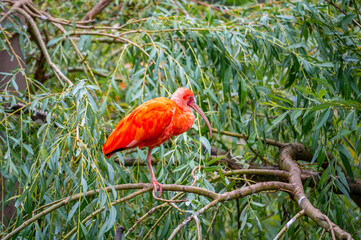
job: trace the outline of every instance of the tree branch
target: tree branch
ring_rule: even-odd
[[[333,229],[336,235],[340,239],[352,239],[351,235],[332,222],[326,220],[328,217],[325,215],[318,209],[313,206],[305,194],[301,178],[301,170],[299,166],[296,161],[297,159],[301,159],[308,156],[308,151],[301,152],[306,149],[298,144],[287,144],[280,149],[280,155],[279,160],[281,169],[288,171],[290,173],[289,177],[289,181],[294,187],[294,197],[301,209],[305,210],[305,214],[313,220],[320,226],[328,231],[331,227]]]
[[[129,234],[130,232],[134,231],[134,230],[137,225],[151,214],[157,210],[162,208],[169,204],[170,203],[163,203],[163,204],[156,206],[151,209],[141,217],[137,219],[134,225],[129,229],[125,235],[125,239]],[[171,200],[172,200],[176,199],[184,194],[185,193],[178,193],[178,194],[174,196]]]
[[[298,218],[304,215],[305,211],[303,210],[302,210],[299,212],[287,222],[287,223],[276,236],[273,240],[277,240],[280,239],[280,238],[291,226]]]
[[[40,45],[40,48],[44,55],[48,63],[53,70],[58,79],[62,82],[61,80],[63,80],[69,84],[71,87],[73,84],[60,70],[52,61],[46,47],[44,42],[42,38],[38,28],[35,22],[31,16],[25,11],[22,9],[18,8],[14,9],[26,18],[33,29],[34,31],[34,33]]]
[[[239,189],[233,190],[233,191],[220,194],[211,202],[201,209],[187,218],[175,228],[171,235],[168,239],[169,240],[173,239],[178,232],[187,224],[193,219],[194,219],[203,213],[207,210],[215,205],[220,202],[226,201],[230,201],[234,199],[240,198],[260,192],[269,190],[286,191],[284,190],[292,191],[293,189],[292,185],[286,183],[278,182],[263,182]]]
[[[153,189],[153,187],[149,186],[145,188],[144,188],[129,195],[115,201],[111,203],[111,206],[114,206],[120,203],[135,197],[139,195],[149,191]],[[89,220],[101,212],[105,210],[105,206],[95,211],[82,220],[81,223],[84,224]],[[71,231],[67,233],[67,235],[63,237],[63,239],[67,239],[69,238],[77,231],[78,225],[76,225]]]
[[[268,182],[266,183],[259,183],[240,189],[235,190],[221,194],[216,193],[209,190],[198,187],[172,184],[163,184],[163,191],[182,192],[193,193],[207,197],[218,202],[228,201],[239,198],[259,192],[269,190],[285,191],[284,190],[292,191],[292,187],[289,183],[275,182]],[[101,190],[109,192],[113,190],[113,189],[117,191],[121,190],[142,189],[139,191],[135,192],[112,203],[113,206],[138,195],[153,190],[153,185],[149,183],[137,183],[135,184],[123,184],[109,187],[102,189],[98,189],[86,192],[87,193],[79,193],[66,198],[61,201],[57,200],[57,203],[28,219],[15,229],[4,237],[3,240],[9,239],[11,238],[23,229],[44,216],[69,203],[84,197],[90,197],[100,193]],[[105,209],[103,208],[94,212],[81,222],[85,222]],[[74,233],[74,229],[65,236],[69,237]]]
[[[39,119],[45,122],[47,116],[47,112],[42,111],[32,108],[31,111],[32,112],[31,116],[32,120],[36,121],[37,120]],[[29,105],[27,105],[23,103],[19,103],[15,104],[11,107],[5,107],[5,110],[8,112],[18,112],[22,110],[28,106]],[[27,109],[25,109],[24,112],[26,114],[28,114],[30,111]]]
[[[92,79],[92,80],[97,86],[100,90],[100,87],[96,79],[95,78],[93,73],[88,63],[85,59],[82,54],[73,40],[74,39],[69,39],[71,44],[73,47],[80,61],[83,66],[84,71],[87,76],[88,79]],[[39,10],[35,8],[32,4],[29,4],[29,8],[26,6],[25,4],[24,7],[25,11],[31,15],[36,17],[36,14],[41,14],[46,17],[51,18],[51,16],[45,12],[39,12]],[[65,34],[66,34],[66,30],[65,29],[61,24],[53,22],[50,22],[56,27]],[[30,8],[35,12],[33,12],[29,9]],[[90,78],[88,74],[88,72],[90,74]]]
[[[341,12],[345,14],[346,16],[347,14],[347,12],[343,11],[340,7],[333,2],[329,0],[325,0],[325,2],[327,2],[331,5],[333,6]],[[354,19],[352,19],[352,22],[356,25],[361,29],[361,24]]]
[[[93,9],[86,14],[82,20],[85,21],[93,19],[97,15],[113,1],[114,0],[102,0],[96,4]]]
[[[236,137],[241,138],[248,140],[249,137],[247,135],[236,133],[231,132],[227,131],[218,131],[217,129],[213,128],[212,127],[212,131],[216,133],[219,133],[224,135]],[[260,138],[261,141],[269,145],[275,146],[277,147],[281,147],[285,144],[284,143],[269,139],[266,139]],[[255,139],[258,140],[258,138]]]

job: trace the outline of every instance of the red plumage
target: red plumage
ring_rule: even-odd
[[[137,147],[141,148],[146,147],[155,147],[170,139],[173,135],[178,135],[188,130],[192,125],[194,121],[194,116],[192,112],[183,113],[177,105],[170,99],[160,97],[151,100],[138,106],[134,111],[122,119],[117,125],[116,129],[112,132],[104,146],[103,149],[104,154],[110,157],[114,151],[122,149],[122,150]]]
[[[195,118],[191,109],[192,108],[198,112],[205,120],[212,135],[210,124],[202,111],[194,101],[194,96],[193,92],[185,88],[178,88],[171,99],[161,97],[153,99],[142,104],[118,123],[115,130],[111,133],[103,147],[103,153],[108,157],[118,151],[137,147],[141,148],[148,147],[149,149],[147,161],[151,174],[155,192],[157,184],[160,188],[160,194],[162,189],[161,184],[156,181],[150,162],[152,148],[160,145],[174,136],[180,134],[189,130],[193,124]]]

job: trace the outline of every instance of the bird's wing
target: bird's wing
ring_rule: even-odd
[[[161,136],[170,124],[176,110],[176,106],[174,102],[166,98],[155,98],[139,106],[130,114],[124,118],[118,123],[116,129],[111,134],[104,145],[103,149],[104,155],[111,155],[111,153],[122,150],[136,147],[145,142],[150,142]]]

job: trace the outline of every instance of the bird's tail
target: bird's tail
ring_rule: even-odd
[[[109,158],[115,153],[121,151],[126,150],[123,148],[117,149],[113,151],[107,153],[107,151],[106,153],[103,146],[103,152],[106,157]]]

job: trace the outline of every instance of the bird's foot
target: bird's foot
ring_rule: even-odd
[[[157,191],[157,186],[159,186],[159,192],[158,199],[161,195],[162,191],[162,184],[161,184],[154,179],[154,180],[151,181],[152,185],[153,183],[154,188],[153,190],[155,194]]]

